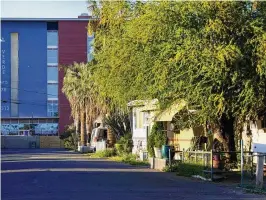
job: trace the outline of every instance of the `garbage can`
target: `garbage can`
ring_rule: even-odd
[[[29,148],[34,149],[36,148],[36,142],[34,141],[30,141],[29,146]]]
[[[169,152],[170,146],[168,145],[163,145],[162,148],[162,154],[163,158],[169,159]]]
[[[220,165],[220,156],[217,154],[213,155],[213,159],[212,157],[213,161],[213,168],[218,169]]]

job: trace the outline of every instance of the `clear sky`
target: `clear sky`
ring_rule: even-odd
[[[76,18],[82,13],[88,13],[87,6],[87,0],[1,0],[1,17],[4,18],[60,18]]]

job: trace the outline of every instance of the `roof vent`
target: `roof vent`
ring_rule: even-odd
[[[87,14],[89,13],[80,13],[82,14],[77,17],[80,18],[89,18],[91,17]]]

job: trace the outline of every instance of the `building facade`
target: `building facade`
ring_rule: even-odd
[[[64,67],[72,64],[75,62],[88,62],[92,57],[92,45],[93,37],[87,35],[87,27],[89,18],[80,17],[75,19],[2,19],[1,28],[1,135],[57,135],[63,132],[66,126],[72,123],[69,103],[62,91],[64,72]]]

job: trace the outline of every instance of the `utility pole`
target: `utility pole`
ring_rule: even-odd
[[[264,168],[263,170],[264,166],[264,156],[266,155],[258,153],[257,156],[257,160],[256,175],[256,186],[259,188],[263,188],[263,184]]]

